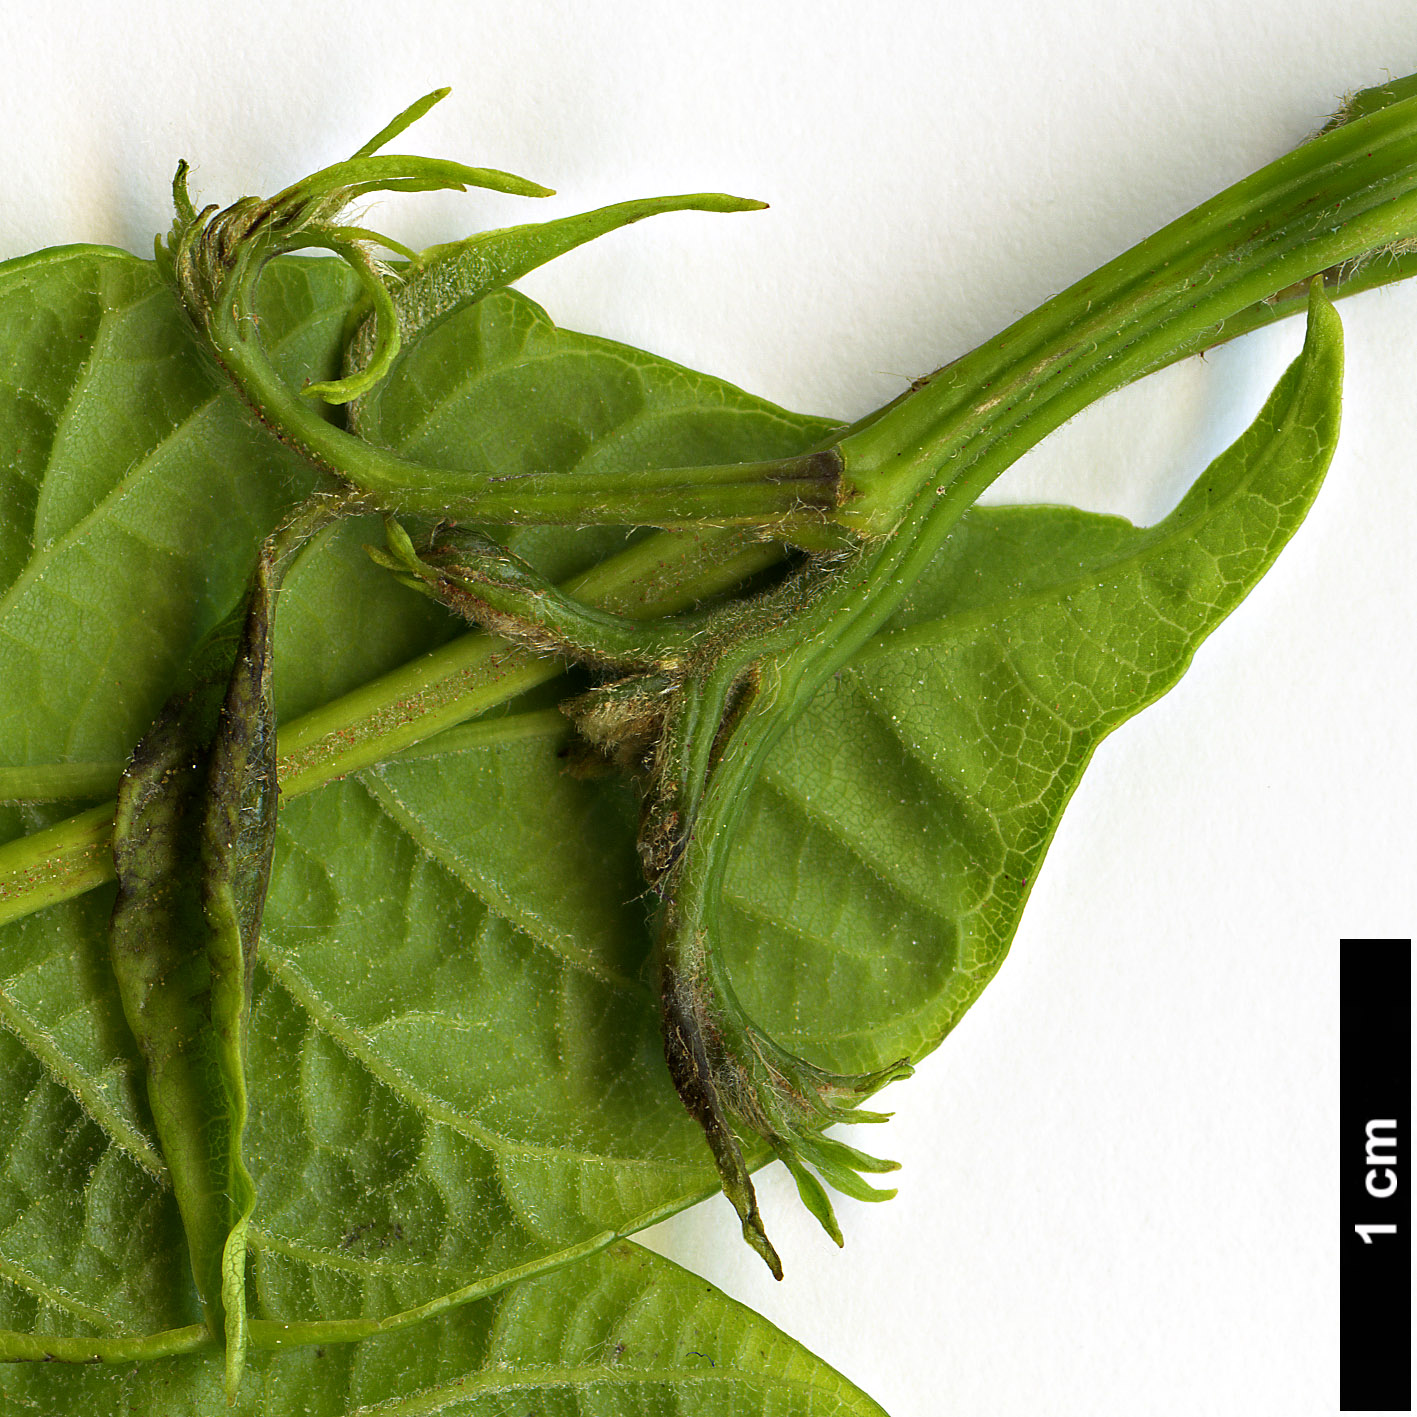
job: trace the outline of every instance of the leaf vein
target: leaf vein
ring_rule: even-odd
[[[119,1148],[127,1154],[155,1179],[166,1185],[166,1168],[157,1151],[139,1131],[123,1117],[88,1075],[63,1053],[52,1036],[27,1014],[7,989],[0,987],[0,1024],[8,1027],[40,1062],[57,1083],[72,1095],[81,1108]]]

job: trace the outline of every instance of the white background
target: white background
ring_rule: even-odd
[[[660,1227],[650,1241],[770,1316],[903,1417],[943,1414],[1308,1414],[1337,1410],[1337,937],[1413,933],[1414,635],[1417,601],[1417,289],[1393,289],[1344,304],[1350,363],[1343,443],[1314,514],[1265,582],[1207,646],[1180,687],[1102,747],[1060,830],[1007,964],[955,1036],[890,1098],[897,1119],[868,1142],[903,1161],[898,1200],[875,1208],[840,1202],[848,1248],[836,1253],[771,1172],[760,1188],[788,1278],[777,1286],[743,1246],[721,1201]],[[520,172],[560,189],[537,216],[663,191],[726,188],[773,204],[755,216],[670,215],[610,238],[523,283],[563,323],[641,344],[808,411],[857,416],[1315,129],[1344,91],[1417,69],[1417,15],[1409,0],[1229,0],[843,4],[325,4],[9,7],[0,59],[0,258],[67,241],[109,241],[145,254],[170,216],[167,186],[176,157],[189,156],[200,201],[269,192],[349,151],[422,91],[455,87],[407,146]],[[1294,323],[1155,378],[1083,416],[1023,463],[995,495],[1072,501],[1152,521],[1251,417],[1302,336]],[[416,245],[534,215],[511,198],[442,195],[383,203],[375,222]]]

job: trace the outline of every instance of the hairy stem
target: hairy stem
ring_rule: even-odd
[[[1417,98],[1410,97],[1328,132],[1223,192],[1069,288],[893,405],[850,429],[840,443],[847,483],[860,494],[843,508],[842,519],[868,535],[889,535],[902,526],[915,499],[963,495],[972,502],[1008,466],[1056,427],[1111,391],[1234,333],[1266,322],[1263,307],[1291,300],[1299,283],[1350,264],[1376,267],[1370,283],[1384,283],[1390,248],[1417,234]]]
[[[559,657],[528,652],[481,632],[466,635],[281,728],[278,736],[280,789],[286,801],[380,761],[560,675],[566,666]],[[586,602],[636,620],[677,613],[699,600],[730,590],[782,557],[783,547],[737,531],[705,531],[651,537],[571,580],[565,589]],[[113,803],[104,803],[44,830],[0,846],[0,924],[74,897],[113,879],[111,844]]]
[[[179,227],[165,259],[179,297],[205,347],[249,407],[280,441],[384,511],[433,513],[440,517],[505,524],[638,525],[666,527],[753,525],[786,537],[799,525],[809,536],[834,519],[845,497],[839,456],[830,448],[764,462],[601,473],[559,472],[506,475],[420,463],[330,423],[313,407],[310,396],[355,397],[386,369],[400,346],[394,298],[361,243],[319,217],[314,194],[302,206],[293,195],[325,175],[318,174],[266,203],[245,199],[213,218],[212,209],[191,218],[179,201]],[[333,384],[311,384],[299,392],[282,377],[263,345],[254,297],[264,265],[277,253],[314,246],[330,249],[354,267],[374,305],[385,337],[369,369]],[[733,211],[761,204],[701,195],[682,202]],[[597,234],[593,224],[570,245]],[[631,218],[622,207],[610,227]]]

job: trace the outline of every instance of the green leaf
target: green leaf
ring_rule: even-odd
[[[1100,739],[1177,682],[1198,646],[1260,578],[1307,513],[1329,463],[1338,433],[1342,346],[1337,314],[1321,297],[1312,305],[1308,341],[1249,430],[1203,473],[1172,514],[1151,528],[1064,507],[973,508],[891,621],[824,690],[772,755],[732,862],[725,900],[724,945],[745,1009],[783,1042],[832,1068],[866,1070],[935,1048],[1002,963],[1063,810]]]
[[[44,995],[43,1003],[62,1013],[66,983],[65,935],[51,929],[43,942],[53,954],[34,952],[29,974],[17,978],[6,965],[5,1030],[0,1030],[0,1114],[5,1120],[0,1157],[0,1329],[64,1337],[119,1332],[144,1333],[202,1322],[179,1217],[160,1158],[144,1137],[119,1139],[86,1109],[59,1069],[75,1066],[61,1055],[77,1030],[45,1035],[36,1023],[30,995]],[[104,1103],[107,1082],[132,1095],[134,1079],[99,1079],[87,1099]],[[104,1022],[121,1030],[123,1017],[113,996]]]
[[[710,1158],[665,1075],[650,982],[632,795],[621,784],[568,777],[555,724],[536,699],[483,737],[473,727],[291,803],[283,815],[250,1023],[248,1161],[257,1187],[250,1303],[260,1320],[376,1320],[591,1248],[714,1191]],[[1001,959],[1059,813],[1100,736],[1174,682],[1198,642],[1255,580],[1303,515],[1334,420],[1320,409],[1307,461],[1220,462],[1167,522],[1152,530],[1060,508],[971,512],[893,622],[832,683],[773,755],[730,875],[730,972],[751,1011],[795,1049],[835,1068],[868,1068],[936,1044]],[[0,322],[39,402],[26,455],[4,475],[7,596],[1,603],[0,761],[23,767],[121,759],[174,684],[182,657],[235,599],[254,546],[305,486],[303,472],[188,363],[181,322],[142,262],[81,250],[0,269]],[[179,1329],[200,1317],[104,946],[104,891],[0,927],[0,1012],[9,1115],[27,1118],[6,1154],[0,1217],[0,1296],[5,1327],[75,1336]],[[704,376],[552,325],[530,301],[503,291],[430,327],[379,394],[379,434],[414,456],[457,454],[506,469],[698,463],[783,455],[811,445],[830,425],[784,413]],[[288,582],[277,645],[276,690],[283,717],[318,705],[458,632],[443,614],[372,566],[358,545],[380,531],[351,525],[334,534]],[[303,369],[327,369],[353,293],[337,262],[295,262],[271,268],[265,338]],[[515,549],[560,579],[623,543],[616,532],[519,532]],[[243,1394],[295,1385],[323,1402],[312,1349],[267,1360]],[[472,1323],[477,1304],[358,1349],[412,1356],[439,1326]],[[90,1369],[6,1371],[10,1383],[96,1383]],[[56,808],[3,809],[13,836],[56,820]],[[88,508],[53,535],[51,510],[86,484]],[[531,1283],[572,1287],[600,1261],[584,1260]],[[80,457],[90,387],[103,392]],[[28,406],[12,390],[0,417],[18,419]]]
[[[550,1265],[711,1191],[711,1176],[664,1074],[642,964],[647,944],[633,852],[634,806],[626,789],[578,782],[562,773],[561,734],[540,732],[475,749],[453,743],[406,766],[444,783],[456,839],[445,846],[438,817],[403,814],[399,772],[343,783],[286,809],[254,993],[249,1062],[254,1104],[245,1148],[260,1199],[251,1233],[253,1313],[292,1319],[377,1318],[478,1286],[491,1287],[528,1264]],[[503,293],[468,315],[463,338],[479,355],[441,398],[424,436],[458,437],[458,399],[506,463],[526,454],[519,430],[529,389],[558,374],[537,441],[565,464],[576,456],[629,464],[668,446],[743,457],[803,446],[829,425],[780,412],[718,382],[610,344],[559,331],[522,298]],[[139,1066],[104,959],[105,891],[0,930],[0,1009],[21,1044],[94,1119],[107,1149],[148,1173],[157,1196],[165,1176],[141,1090]],[[242,459],[243,417],[202,377],[151,442],[199,441],[192,425],[211,420],[233,452],[226,482],[200,456],[155,466],[152,506],[175,505],[163,561],[174,574],[142,579],[127,600],[109,594],[142,546],[88,549],[111,517],[102,489],[91,529],[51,554],[57,574],[85,552],[68,580],[77,642],[96,619],[110,655],[132,657],[123,687],[133,704],[110,704],[103,721],[149,714],[178,674],[170,659],[146,666],[132,643],[145,618],[180,605],[180,576],[205,547],[182,533],[180,508],[208,496],[226,515],[233,570],[290,500],[273,495],[259,524],[235,513],[234,498],[269,485],[289,461],[256,438]],[[290,580],[282,608],[276,675],[281,703],[312,706],[456,632],[447,618],[367,564],[358,526],[337,532]],[[180,1264],[167,1270],[163,1291],[119,1316],[50,1301],[83,1288],[65,1248],[39,1248],[21,1226],[0,1232],[0,1259],[23,1299],[18,1329],[49,1326],[62,1335],[138,1334],[192,1323],[196,1300]],[[317,366],[348,306],[348,282],[321,283],[331,262],[276,267],[265,330]],[[593,531],[579,535],[526,533],[516,543],[551,575],[569,575],[624,542],[621,534]],[[150,335],[182,346],[181,324],[159,291],[146,315]],[[125,365],[120,347],[101,355],[92,339],[67,354],[112,379]],[[96,282],[118,265],[146,299],[139,263],[98,253],[84,270]],[[106,412],[136,420],[157,401],[145,390]],[[88,757],[125,750],[120,731],[81,747]],[[63,1204],[83,1215],[89,1201],[79,1176]],[[45,761],[21,741],[10,754],[18,765]],[[16,705],[16,723],[44,717],[44,705]],[[62,384],[53,396],[58,420],[68,413]],[[74,694],[104,688],[73,675]],[[34,480],[47,488],[42,449]],[[69,269],[61,294],[83,278]],[[497,827],[512,812],[519,832]]]
[[[105,249],[73,246],[0,265],[0,339],[7,354],[0,381],[0,593],[0,765],[123,761],[171,691],[196,643],[237,603],[260,540],[312,484],[308,470],[253,423],[194,354],[192,342],[150,263]],[[271,271],[266,329],[278,356],[297,367],[334,368],[351,281],[334,262],[293,262]]]
[[[370,156],[398,136],[422,117],[451,92],[450,87],[441,87],[423,96],[403,110],[373,137],[360,147],[352,156],[357,159]]]
[[[625,1243],[547,1278],[528,1281],[402,1334],[273,1354],[253,1352],[234,1417],[333,1417],[371,1410],[404,1414],[458,1413],[460,1417],[497,1417],[528,1412],[611,1417],[630,1411],[650,1417],[686,1413],[707,1417],[770,1412],[776,1417],[884,1417],[882,1409],[836,1372],[753,1312],[723,1296],[703,1281],[643,1249]],[[14,1363],[0,1368],[0,1389],[19,1411],[71,1411],[89,1417],[203,1417],[224,1409],[220,1357],[210,1352],[117,1367]]]
[[[0,317],[8,349],[0,416],[9,455],[0,473],[4,594],[0,601],[0,758],[20,766],[123,756],[174,685],[193,646],[237,600],[260,536],[309,482],[308,472],[254,429],[200,362],[151,266],[117,252],[75,247],[8,263],[0,272]],[[69,1194],[56,1167],[49,1192],[26,1186],[4,1207],[7,1294],[19,1307],[10,1326],[62,1335],[181,1327],[197,1317],[195,1291],[163,1160],[154,1141],[138,1057],[102,947],[107,892],[25,922],[0,943],[0,1019],[51,1081],[8,1100],[5,1118],[31,1115],[57,1082],[98,1123],[68,1124],[86,1162]],[[315,302],[306,283],[277,272],[272,336],[283,358],[330,366],[343,316],[340,279],[310,268],[324,288]],[[15,1145],[40,1148],[27,1156],[8,1153],[14,1175],[38,1164],[53,1139],[19,1132]],[[98,1260],[115,1252],[126,1257],[109,1296]],[[55,1232],[62,1216],[73,1234]]]
[[[815,1060],[863,1071],[935,1047],[1000,963],[1060,812],[1097,740],[1175,681],[1200,641],[1270,563],[1315,494],[1336,430],[1339,350],[1333,312],[1319,309],[1306,366],[1295,366],[1247,437],[1208,471],[1172,517],[1153,530],[1052,508],[972,515],[901,613],[811,710],[772,763],[730,884],[732,965],[750,1011]],[[555,1071],[572,1029],[558,1028],[539,1057],[509,1042],[494,1071],[459,1089],[431,1043],[430,1013],[450,1017],[437,997],[471,998],[477,975],[453,987],[441,979],[416,1001],[390,979],[350,1022],[378,1067],[397,1070],[458,1111],[481,1108],[493,1132],[544,1145],[544,1125],[588,1131],[587,1112],[605,1114],[591,1134],[632,1135],[649,1155],[674,1156],[676,1117],[655,1099],[659,1057],[645,1001],[611,1002],[637,975],[645,947],[631,899],[634,879],[627,811],[618,861],[611,853],[614,826],[590,826],[569,799],[604,803],[615,794],[558,781],[552,744],[438,754],[436,741],[419,758],[366,773],[362,785],[403,832],[561,962],[591,974],[578,988],[589,1017],[615,1017],[622,1067],[641,1059],[643,1072],[606,1079],[593,1060],[610,1042],[588,1034],[593,1054]],[[336,990],[352,920],[333,922],[323,951],[310,920],[290,960],[317,959],[324,990]],[[1018,675],[1052,668],[1059,709],[1036,705]],[[539,965],[525,982],[531,998],[567,989]],[[433,374],[456,366],[448,347],[425,351]],[[618,1082],[631,1084],[633,1112],[613,1112]],[[377,841],[376,816],[360,817],[351,835]],[[618,1221],[598,1210],[575,1235]],[[436,953],[399,975],[431,974]],[[331,861],[340,847],[326,842],[309,855]],[[565,1089],[559,1106],[547,1102],[552,1077]],[[454,1015],[470,1027],[478,1014],[459,1004]],[[580,853],[584,842],[597,842],[600,862]],[[949,763],[943,788],[928,766]],[[502,776],[519,759],[525,775]],[[499,825],[517,820],[515,839]]]

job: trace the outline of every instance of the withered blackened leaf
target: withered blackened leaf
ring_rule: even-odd
[[[134,753],[119,790],[114,845],[119,890],[112,919],[112,957],[126,1015],[146,1063],[149,1102],[189,1242],[193,1273],[210,1328],[226,1340],[228,1392],[239,1382],[246,1344],[245,1243],[255,1190],[240,1153],[247,1108],[244,1061],[245,1028],[261,918],[270,870],[276,818],[275,728],[270,687],[272,556],[269,546],[262,553],[244,609],[199,650],[195,687],[172,697]]]

